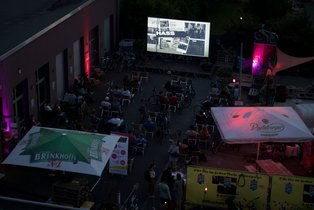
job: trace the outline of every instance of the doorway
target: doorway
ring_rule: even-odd
[[[68,88],[69,83],[68,78],[69,78],[68,73],[68,54],[67,49],[65,49],[57,55],[55,59],[56,71],[56,82],[55,89],[56,87],[57,96],[58,100],[62,100],[63,97],[65,92]]]
[[[74,78],[80,78],[81,75],[84,74],[85,70],[84,72],[84,37],[81,37],[81,38],[73,43],[73,54],[74,72]]]
[[[25,79],[13,88],[12,97],[13,95],[13,114],[17,122],[13,122],[16,123],[19,125],[25,125],[27,121],[29,114],[28,92],[28,81],[29,80]]]
[[[42,109],[45,103],[49,103],[50,101],[50,91],[49,68],[49,63],[46,63],[46,64],[39,68],[36,72],[36,88],[37,102],[38,112],[38,116],[40,116],[40,112]]]

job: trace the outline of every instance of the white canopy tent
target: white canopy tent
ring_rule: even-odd
[[[265,142],[302,142],[314,140],[314,137],[300,117],[292,107],[212,107],[211,112],[221,135],[223,141],[229,144],[258,143],[257,159],[259,154],[259,144]]]
[[[294,108],[296,111],[300,116],[306,125],[310,130],[313,134],[314,132],[314,103],[307,103],[305,104],[296,104],[295,103]]]
[[[51,170],[57,170],[92,175],[100,177],[120,137],[115,135],[109,135],[62,129],[33,126],[23,138],[19,142],[7,158],[1,164],[7,164],[40,168]]]

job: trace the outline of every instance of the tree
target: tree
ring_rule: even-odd
[[[285,0],[249,0],[245,9],[245,12],[250,14],[255,17],[259,19],[261,23],[264,23],[272,19],[277,19],[283,17],[289,13],[291,7],[291,3],[289,1]]]
[[[310,56],[314,56],[314,31],[313,24],[308,16],[304,13],[300,13],[297,15],[292,14],[273,23],[272,28],[276,31],[280,38],[279,47],[284,51],[289,54],[301,57]]]
[[[160,17],[169,18],[180,17],[180,6],[183,4],[179,1],[175,0],[147,0],[143,1],[139,0],[121,0],[120,21],[120,26],[122,37],[135,38],[144,38],[146,35],[147,21],[147,17]]]

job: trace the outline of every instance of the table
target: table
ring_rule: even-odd
[[[293,173],[289,171],[286,167],[279,162],[275,162],[271,159],[266,159],[264,160],[256,160],[257,167],[258,171],[261,171],[266,173],[269,175],[273,175],[277,174],[278,175],[293,175]]]

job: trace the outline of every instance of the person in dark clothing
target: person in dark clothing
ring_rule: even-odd
[[[172,86],[170,81],[167,81],[164,86],[167,92],[172,92]]]
[[[171,199],[167,200],[167,209],[174,209],[174,204],[172,200],[173,196],[174,196],[175,184],[175,178],[172,174],[172,169],[169,165],[166,170],[163,171],[161,178],[161,182],[166,184],[168,186],[170,194]]]
[[[143,125],[144,128],[149,131],[154,131],[156,127],[155,123],[153,122],[151,118],[147,118],[144,122]]]
[[[202,110],[210,110],[211,106],[212,108],[212,103],[207,96],[204,101],[202,103]]]
[[[168,184],[170,188],[173,187],[174,176],[173,178],[172,173],[172,169],[169,165],[163,172],[161,178],[161,180],[163,180]]]
[[[145,104],[143,99],[141,99],[140,102],[141,104],[138,110],[140,114],[140,121],[144,121],[147,117],[147,112]]]
[[[156,175],[155,168],[156,170],[156,165],[155,163],[151,163],[148,169],[149,171],[149,180],[147,180],[148,182],[148,192],[151,197],[154,197],[154,193],[156,181]]]

